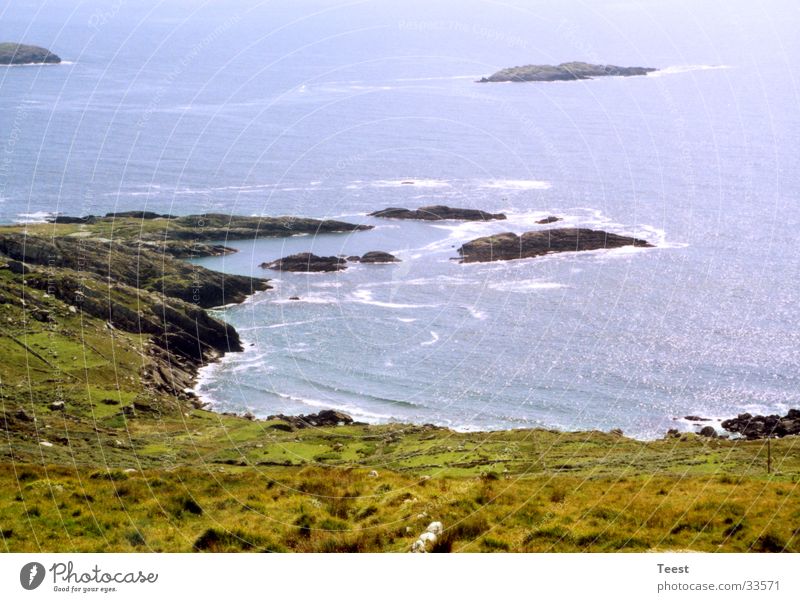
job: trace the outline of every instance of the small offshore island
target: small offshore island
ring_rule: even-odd
[[[581,80],[591,79],[599,77],[621,76],[625,77],[646,75],[657,70],[656,68],[642,67],[622,67],[614,65],[604,65],[581,62],[568,62],[556,66],[550,65],[529,65],[505,68],[487,77],[481,78],[477,83],[516,82],[543,82]]]
[[[728,424],[741,438],[722,438],[710,427],[707,435],[671,431],[655,441],[636,441],[617,431],[562,432],[542,429],[463,433],[432,425],[363,424],[338,411],[324,410],[312,415],[258,417],[212,412],[191,392],[199,369],[224,354],[244,349],[237,331],[209,310],[272,288],[268,279],[223,274],[183,261],[188,258],[236,252],[219,241],[325,232],[352,235],[371,226],[330,220],[290,217],[253,218],[214,214],[179,216],[124,211],[104,216],[58,217],[50,223],[0,226],[0,304],[4,321],[0,337],[0,544],[6,552],[39,551],[46,540],[49,552],[86,551],[296,551],[300,552],[425,551],[800,551],[794,503],[788,503],[800,475],[795,436],[800,432],[800,413],[793,409],[784,418],[739,415]],[[463,245],[462,259],[493,260],[498,248],[505,260],[555,251],[606,247],[613,243],[647,246],[646,241],[583,229],[546,230],[520,235],[503,234]],[[376,251],[357,258],[360,263],[392,263],[392,256]],[[307,270],[311,257],[303,256],[298,264]],[[768,449],[763,437],[778,436]]]
[[[0,65],[52,64],[57,64],[61,62],[61,58],[47,49],[37,46],[6,42],[0,44]]]

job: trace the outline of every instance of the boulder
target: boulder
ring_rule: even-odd
[[[552,223],[557,222],[562,220],[562,218],[555,216],[552,216],[552,215],[536,221],[537,224],[541,224],[543,225]]]
[[[792,409],[785,416],[773,415],[764,416],[760,415],[754,416],[748,413],[740,414],[736,417],[722,422],[722,428],[730,432],[737,433],[748,439],[757,439],[769,437],[781,437],[800,434],[800,410]]]
[[[293,416],[281,415],[283,414],[269,416],[266,420],[280,420],[287,423],[293,427],[300,429],[310,427],[335,426],[351,424],[355,424],[353,418],[347,414],[336,410],[323,410],[315,414]]]
[[[502,220],[506,219],[506,215],[501,213],[494,214],[479,210],[474,209],[454,208],[442,205],[435,205],[433,206],[425,206],[415,210],[400,208],[389,208],[374,212],[368,215],[375,217],[398,219],[406,219],[430,221],[449,220],[476,221],[481,221]]]
[[[535,257],[554,253],[582,251],[616,248],[625,246],[652,247],[647,241],[628,236],[620,235],[598,230],[582,228],[561,228],[527,232],[520,236],[512,232],[508,232],[479,238],[462,245],[458,250],[461,263],[485,262]]]
[[[329,272],[338,271],[346,269],[346,260],[342,258],[334,256],[318,256],[311,253],[298,253],[270,262],[261,263],[261,268],[286,272]]]
[[[711,426],[705,426],[699,431],[699,435],[706,437],[712,438],[716,438],[718,436],[716,430]]]

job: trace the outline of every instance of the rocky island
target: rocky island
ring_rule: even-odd
[[[340,271],[346,269],[347,259],[336,256],[319,256],[312,253],[305,252],[291,255],[273,261],[260,264],[260,268],[284,272],[297,272],[304,273]]]
[[[372,217],[399,219],[420,220],[432,221],[445,220],[479,221],[502,220],[506,219],[506,215],[501,213],[494,214],[479,210],[474,209],[454,208],[442,205],[436,205],[432,206],[425,206],[415,210],[400,208],[388,208],[368,214]]]
[[[347,269],[347,262],[369,264],[393,263],[400,262],[398,258],[388,253],[380,251],[372,251],[360,256],[320,256],[307,252],[290,255],[273,261],[260,264],[260,268],[286,272],[297,272],[304,273],[341,271]]]
[[[50,64],[56,64],[61,62],[61,58],[47,49],[37,46],[5,42],[7,43],[0,43],[0,65]]]
[[[553,253],[582,251],[617,248],[625,246],[652,247],[653,245],[644,240],[597,230],[582,228],[558,228],[524,233],[520,236],[512,232],[508,232],[476,239],[461,246],[458,250],[461,263],[487,262],[535,257]]]
[[[647,67],[622,67],[614,65],[604,65],[581,62],[569,62],[558,65],[530,65],[520,66],[503,69],[487,77],[480,79],[477,83],[514,82],[543,82],[581,80],[612,76],[642,76],[658,69]]]

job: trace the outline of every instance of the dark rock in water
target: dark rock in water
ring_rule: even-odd
[[[699,431],[699,435],[706,437],[713,438],[717,438],[717,433],[713,426],[705,426]]]
[[[765,416],[759,415],[753,416],[748,413],[743,413],[734,418],[722,422],[722,428],[730,432],[738,433],[748,439],[757,439],[769,437],[781,437],[800,434],[800,409],[790,409],[786,416],[771,415]]]
[[[388,253],[379,251],[371,251],[360,257],[359,260],[362,263],[374,264],[375,263],[387,263],[400,262],[401,260],[394,256]]]
[[[309,427],[330,426],[334,426],[350,424],[355,424],[351,416],[335,410],[323,410],[316,414],[294,416],[278,415],[269,416],[267,420],[280,420],[287,423],[295,428],[301,429]]]
[[[346,269],[346,260],[342,258],[334,256],[318,256],[311,253],[299,253],[270,262],[265,262],[259,266],[263,268],[287,272],[329,272],[342,270]]]
[[[536,221],[537,224],[541,224],[543,225],[552,223],[557,222],[562,220],[562,218],[555,216],[549,216],[547,217]]]
[[[685,420],[693,422],[703,422],[710,421],[710,419],[709,418],[705,418],[693,415],[689,415],[684,417]]]
[[[47,49],[37,46],[14,43],[0,43],[0,65],[42,64],[56,64],[61,62],[61,58]]]
[[[160,214],[149,211],[125,211],[121,212],[112,212],[105,215],[106,218],[132,218],[145,220],[160,219],[175,219],[175,216],[168,214]]]
[[[527,65],[503,69],[490,76],[480,79],[478,83],[507,82],[559,81],[582,80],[610,76],[640,76],[655,71],[655,68],[643,67],[622,67],[614,65],[604,65],[581,62],[570,62],[557,65]]]
[[[299,301],[300,299],[300,297],[298,296],[293,296],[289,297],[289,300],[294,301]]]
[[[66,216],[58,215],[46,220],[50,223],[59,224],[95,224],[98,218],[92,215],[84,216]]]
[[[506,219],[505,213],[492,214],[484,211],[473,209],[454,208],[441,205],[435,205],[433,206],[426,206],[415,210],[411,210],[403,208],[389,208],[371,213],[370,216],[375,217],[399,219],[408,219],[434,221],[445,220],[481,221],[500,220]]]
[[[534,257],[553,253],[583,251],[616,248],[626,246],[653,247],[647,241],[597,230],[581,228],[562,228],[528,232],[520,235],[510,232],[479,238],[465,244],[457,250],[463,263],[498,261]]]

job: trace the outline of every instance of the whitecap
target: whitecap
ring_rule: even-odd
[[[23,213],[18,213],[17,215],[19,219],[12,220],[16,223],[46,223],[48,219],[50,219],[58,215],[58,212],[46,211],[35,211],[37,212]]]
[[[437,332],[433,331],[430,331],[431,339],[428,340],[421,343],[420,342],[420,346],[427,346],[434,345],[439,339],[440,338]]]

